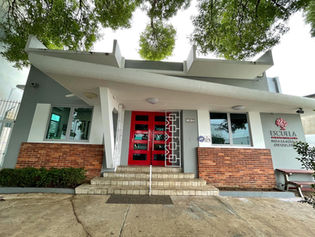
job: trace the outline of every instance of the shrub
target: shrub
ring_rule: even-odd
[[[297,161],[298,160],[302,163],[302,167],[303,167],[310,170],[315,170],[315,147],[310,147],[308,143],[299,141],[294,144],[294,149],[296,150],[300,157],[297,157]]]
[[[0,186],[13,187],[44,187],[67,188],[73,188],[83,183],[86,178],[84,169],[80,168],[54,168],[48,169],[42,168],[38,169],[30,167],[26,168],[14,169],[4,169],[0,171]]]

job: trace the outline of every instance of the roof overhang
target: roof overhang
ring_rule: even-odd
[[[132,60],[125,60],[121,55],[117,41],[114,39],[112,52],[105,53],[93,52],[62,50],[54,50],[48,49],[38,40],[34,36],[30,36],[26,46],[25,51],[40,54],[44,56],[50,56],[84,62],[98,64],[120,68],[127,68],[131,70],[140,70],[158,74],[171,75],[175,76],[219,78],[236,79],[243,79],[247,80],[256,79],[264,74],[263,73],[273,65],[273,61],[271,51],[268,51],[256,61],[237,61],[213,59],[197,58],[196,53],[196,47],[193,46],[186,61],[182,62],[164,62],[154,61]]]
[[[273,60],[271,51],[269,50],[256,61],[239,61],[225,60],[211,59],[197,58],[196,53],[196,47],[193,47],[190,52],[190,53],[186,62],[186,67],[187,75],[191,76],[206,77],[228,78],[241,79],[255,79],[263,75],[263,73],[273,65]]]
[[[243,111],[254,111],[272,113],[295,113],[297,108],[302,107],[306,114],[312,114],[315,107],[315,100],[308,98],[274,93],[207,82],[158,74],[140,70],[129,69],[80,61],[58,57],[29,50],[29,58],[32,64],[40,70],[58,82],[70,91],[92,105],[99,104],[99,98],[90,98],[86,95],[90,92],[98,94],[98,87],[107,87],[111,89],[113,95],[118,102],[124,104],[126,109],[135,110],[152,110],[183,109],[206,109],[214,111],[234,111],[230,108],[235,105],[244,105],[246,109]],[[159,98],[159,103],[152,105],[146,102],[147,97],[155,97]]]

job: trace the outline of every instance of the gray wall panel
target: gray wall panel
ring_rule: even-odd
[[[72,97],[66,98],[65,95],[71,93],[55,81],[39,70],[32,65],[30,71],[26,85],[21,103],[20,109],[17,116],[16,122],[13,129],[8,147],[7,153],[4,159],[3,168],[14,168],[16,164],[19,151],[21,143],[27,141],[37,103],[43,103],[61,105],[87,105],[86,103],[76,97]],[[35,83],[39,83],[39,88],[33,88],[30,84],[34,82]]]
[[[197,141],[198,135],[198,124],[197,111],[193,110],[185,110],[183,111],[182,112],[182,147],[183,155],[182,153],[183,159],[183,171],[186,173],[194,173],[197,175],[198,171],[197,162],[197,155],[198,139]]]
[[[125,111],[124,119],[123,136],[122,143],[121,160],[121,165],[128,165],[129,144],[130,131],[131,121],[131,111]]]

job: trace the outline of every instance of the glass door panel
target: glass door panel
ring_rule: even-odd
[[[158,112],[132,112],[130,136],[129,154],[128,163],[130,165],[150,165],[165,166],[165,113]]]

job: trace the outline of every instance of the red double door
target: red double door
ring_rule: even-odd
[[[165,113],[161,112],[132,112],[131,120],[130,139],[129,152],[128,165],[144,165],[165,166]]]

